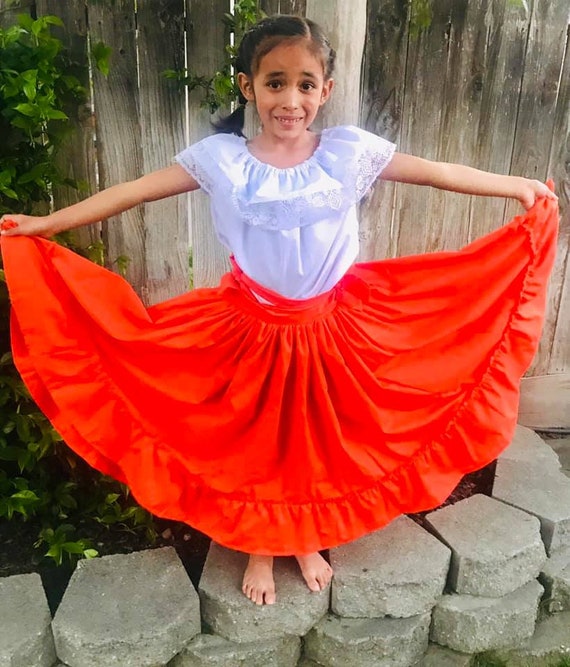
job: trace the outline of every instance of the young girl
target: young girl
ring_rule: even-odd
[[[309,588],[315,592],[328,586],[333,572],[318,551],[355,539],[386,524],[399,514],[434,508],[446,498],[463,474],[488,464],[510,441],[516,421],[519,380],[532,359],[541,330],[547,278],[554,259],[557,213],[556,196],[540,181],[488,173],[464,166],[433,162],[395,152],[394,144],[355,127],[334,127],[317,134],[310,130],[316,115],[333,91],[334,52],[318,26],[302,17],[278,16],[264,19],[243,36],[237,66],[241,105],[213,135],[179,153],[177,164],[104,191],[76,205],[42,217],[12,215],[2,218],[2,253],[11,298],[14,359],[31,393],[69,445],[96,468],[129,484],[138,501],[156,515],[187,522],[225,546],[250,553],[242,591],[256,604],[274,604],[273,556],[294,554]],[[200,289],[146,309],[123,279],[42,238],[111,216],[141,203],[201,188],[211,196],[213,222],[219,239],[233,256],[233,269],[216,288]],[[458,251],[354,265],[358,250],[357,203],[379,177],[467,193],[515,198],[529,211],[498,231]],[[244,106],[254,103],[263,128],[250,140],[242,137]]]

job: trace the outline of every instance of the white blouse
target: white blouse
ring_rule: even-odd
[[[244,138],[228,134],[215,134],[183,150],[175,158],[210,196],[213,221],[218,239],[233,254],[238,265],[252,279],[271,290],[291,299],[309,298],[330,290],[342,277],[357,257],[359,247],[357,205],[394,155],[395,144],[354,126],[339,126],[323,130],[317,150],[305,161],[291,168],[276,168],[255,158],[250,152]]]

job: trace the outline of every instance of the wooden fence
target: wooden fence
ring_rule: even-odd
[[[570,63],[569,45],[570,5],[566,0],[291,0],[259,0],[265,13],[295,13],[312,17],[325,27],[338,51],[337,88],[323,115],[322,125],[353,122],[396,142],[401,150],[434,159],[466,163],[488,170],[556,180],[563,213],[558,256],[549,295],[548,316],[540,349],[527,381],[529,424],[541,426],[534,395],[551,396],[558,408],[545,419],[548,425],[570,426]],[[61,16],[67,28],[59,34],[79,61],[87,60],[88,44],[102,41],[113,49],[110,76],[93,73],[92,98],[76,122],[77,131],[63,160],[71,176],[88,182],[93,191],[170,164],[173,155],[186,145],[210,133],[209,117],[193,93],[188,98],[161,74],[166,69],[183,69],[186,58],[196,72],[210,74],[220,66],[228,37],[221,17],[229,8],[229,0],[0,0],[0,26],[9,25],[20,11]],[[182,292],[188,285],[189,238],[191,242],[195,285],[215,284],[227,265],[226,254],[212,235],[207,198],[202,192],[165,201],[149,204],[81,232],[83,242],[104,238],[111,267],[118,256],[130,258],[127,276],[146,302],[155,302]],[[407,185],[380,183],[361,211],[362,259],[457,248],[501,224],[521,209],[515,204],[496,199],[474,198]],[[71,191],[55,192],[58,208],[85,196]]]

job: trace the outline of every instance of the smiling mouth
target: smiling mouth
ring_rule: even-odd
[[[289,124],[293,125],[303,120],[302,118],[301,118],[276,117],[277,119],[280,123]]]

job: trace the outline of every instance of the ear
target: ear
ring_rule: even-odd
[[[238,85],[242,93],[247,100],[251,102],[255,100],[252,77],[248,77],[245,73],[239,71],[237,82],[238,80]]]
[[[334,79],[330,78],[326,81],[325,81],[321,95],[320,106],[324,105],[331,95],[332,91],[334,87]]]

